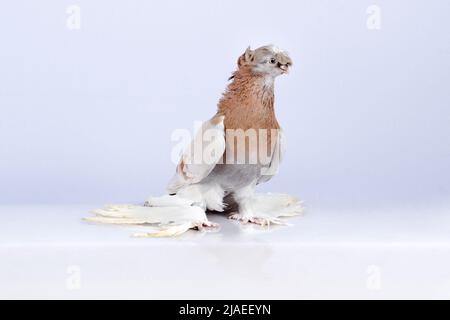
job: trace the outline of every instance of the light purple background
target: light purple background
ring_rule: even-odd
[[[0,204],[135,202],[162,193],[175,168],[169,157],[174,144],[169,140],[173,130],[179,128],[191,129],[195,120],[205,120],[214,114],[217,102],[238,57],[248,45],[257,46],[273,43],[289,51],[294,62],[294,68],[289,76],[279,78],[276,84],[276,112],[288,138],[288,150],[279,175],[261,189],[294,194],[304,199],[309,207],[320,206],[355,208],[430,206],[450,204],[450,2],[446,1],[205,1],[30,1],[15,0],[2,3],[0,14]],[[77,3],[81,8],[81,30],[70,31],[66,27],[66,6]],[[382,8],[382,28],[378,31],[368,30],[366,8],[374,3]]]

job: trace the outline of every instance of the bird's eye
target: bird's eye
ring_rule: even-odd
[[[275,64],[276,63],[276,59],[275,58],[271,58],[270,61],[271,64]]]

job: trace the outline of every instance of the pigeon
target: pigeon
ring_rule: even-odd
[[[218,104],[216,115],[204,122],[194,136],[191,142],[184,150],[177,165],[175,174],[169,182],[166,195],[148,198],[143,205],[111,205],[91,211],[95,215],[85,219],[89,222],[134,225],[148,225],[153,227],[152,232],[134,233],[135,237],[156,237],[177,236],[191,229],[202,230],[219,227],[216,223],[209,221],[207,213],[216,212],[227,214],[229,218],[244,224],[250,223],[265,226],[273,224],[287,224],[283,218],[299,215],[303,212],[303,204],[296,197],[285,194],[273,193],[256,193],[256,186],[270,180],[278,171],[285,149],[285,137],[276,117],[274,107],[274,85],[276,77],[288,73],[292,65],[292,61],[287,52],[273,45],[268,45],[252,50],[249,46],[237,61],[237,70],[232,73],[229,83]]]

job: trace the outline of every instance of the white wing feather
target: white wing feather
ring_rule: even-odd
[[[178,164],[176,173],[169,183],[167,189],[170,194],[176,193],[181,188],[187,185],[194,184],[199,182],[209,175],[216,165],[222,158],[226,147],[225,141],[224,120],[224,116],[219,116],[205,122],[197,133],[189,146],[184,151]]]
[[[258,184],[269,181],[274,175],[278,173],[280,163],[283,159],[285,153],[286,147],[285,136],[282,130],[280,128],[278,131],[277,140],[275,144],[274,149],[273,155],[270,163],[268,167],[262,169],[261,173],[263,174],[257,181]]]

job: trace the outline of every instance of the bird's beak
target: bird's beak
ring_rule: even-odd
[[[282,65],[279,66],[279,67],[282,71],[283,74],[287,74],[289,72],[289,68],[288,65],[284,64]]]

